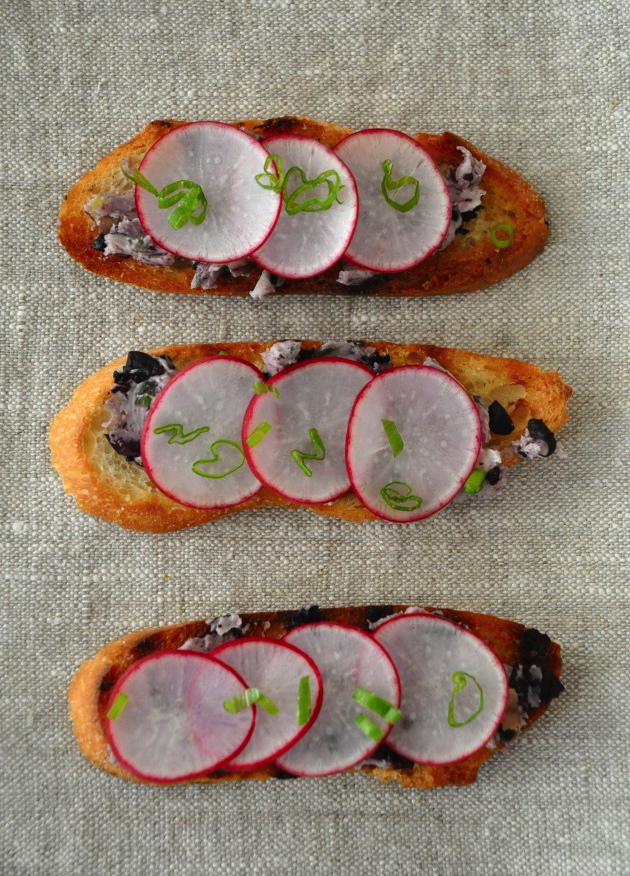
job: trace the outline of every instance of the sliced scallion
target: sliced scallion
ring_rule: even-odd
[[[359,729],[368,737],[377,743],[381,741],[385,734],[374,722],[363,713],[359,713],[355,718],[355,722]]]
[[[390,724],[395,724],[399,719],[401,715],[401,711],[391,703],[370,691],[360,686],[355,689],[352,699],[359,703],[381,717]]]
[[[391,448],[393,457],[396,458],[404,450],[404,442],[395,422],[387,419],[382,419],[381,422]]]
[[[107,713],[107,717],[111,720],[116,720],[121,715],[127,704],[129,697],[125,693],[121,693],[116,696],[112,705]]]
[[[310,681],[308,674],[300,679],[298,691],[298,698],[296,722],[298,726],[304,726],[310,719],[312,711]]]
[[[261,443],[267,434],[271,431],[272,427],[270,423],[266,421],[262,421],[250,434],[246,441],[249,447],[254,447]]]

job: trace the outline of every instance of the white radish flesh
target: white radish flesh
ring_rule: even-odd
[[[113,690],[106,722],[106,734],[115,758],[138,777],[158,782],[169,782],[187,779],[212,771],[235,755],[247,742],[254,728],[255,716],[251,708],[232,715],[223,706],[224,701],[246,691],[245,683],[232,669],[204,655],[189,652],[160,652],[137,662],[120,679]]]
[[[336,146],[335,153],[347,164],[356,180],[360,202],[359,217],[356,230],[344,256],[359,266],[372,271],[401,271],[412,267],[434,252],[446,234],[450,223],[451,205],[444,178],[430,155],[412,138],[402,133],[388,129],[368,129],[348,136]]]
[[[278,221],[270,237],[251,257],[273,274],[289,278],[304,278],[320,273],[339,259],[348,246],[357,222],[358,202],[354,179],[343,162],[329,149],[317,141],[294,135],[279,135],[264,139],[264,145],[269,153],[280,156],[279,167],[287,174],[283,189],[283,204]],[[333,197],[336,182],[342,186]]]
[[[261,481],[285,497],[301,503],[318,503],[330,501],[348,491],[349,483],[345,460],[345,447],[348,419],[357,394],[374,376],[364,365],[335,357],[329,357],[296,364],[268,380],[266,390],[251,401],[243,423],[243,445],[250,467]],[[261,438],[261,426],[265,433]]]
[[[398,708],[400,700],[400,688],[396,669],[384,649],[369,635],[355,628],[340,624],[323,622],[311,624],[296,628],[285,636],[284,640],[310,655],[317,665],[323,678],[324,692],[322,707],[316,720],[306,735],[277,760],[277,765],[286,771],[301,776],[324,776],[350,768],[369,756],[386,736],[392,724],[352,698],[359,687]],[[357,720],[370,722],[376,734],[382,734],[381,738],[373,738],[360,729]]]
[[[387,744],[398,753],[416,762],[430,764],[443,764],[458,761],[484,747],[497,729],[507,705],[508,683],[503,665],[486,644],[466,629],[444,618],[423,614],[405,614],[384,622],[373,634],[389,653],[399,673],[402,687],[401,718],[388,737]]]
[[[273,714],[259,702],[255,707],[257,713],[254,733],[243,750],[225,766],[230,769],[241,770],[254,769],[280,756],[304,735],[314,721],[321,706],[323,687],[320,673],[312,659],[296,648],[284,642],[257,637],[248,637],[227,643],[212,651],[212,657],[232,667],[244,680],[249,688],[256,688],[269,700],[277,712]],[[305,715],[300,715],[300,692],[306,688]]]
[[[148,475],[161,491],[181,504],[202,508],[218,508],[240,503],[256,493],[261,485],[247,464],[241,444],[241,431],[244,414],[262,375],[254,366],[229,356],[218,356],[194,364],[177,374],[160,393],[150,410],[142,432],[141,456]]]
[[[136,207],[143,228],[158,245],[184,258],[216,263],[231,262],[247,256],[265,242],[277,220],[281,203],[280,194],[260,188],[255,178],[263,169],[268,153],[253,137],[232,126],[215,122],[196,122],[175,128],[155,143],[143,159],[139,171],[159,191],[177,181],[187,181],[200,186],[207,201],[206,217],[198,225],[189,222],[177,230],[168,222],[173,208],[160,208],[156,195],[136,185]]]
[[[358,396],[349,421],[346,457],[351,484],[360,501],[376,515],[394,522],[413,522],[434,514],[450,502],[462,488],[477,461],[481,444],[482,430],[478,412],[473,400],[456,380],[441,370],[423,366],[401,366],[378,375]]]

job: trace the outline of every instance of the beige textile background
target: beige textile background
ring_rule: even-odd
[[[629,872],[628,465],[630,461],[628,401],[628,8],[621,0],[406,2],[300,0],[148,1],[4,0],[0,60],[5,94],[1,157],[3,195],[1,253],[3,387],[0,399],[3,468],[0,714],[0,871],[7,876],[51,874],[454,874],[624,874]],[[499,498],[455,507],[421,526],[350,525],[281,509],[236,516],[197,530],[160,536],[129,533],[78,512],[49,465],[48,422],[84,377],[129,349],[174,342],[281,337],[415,339],[519,357],[559,371],[575,389],[570,422],[561,435],[568,458],[522,465]],[[405,600],[491,612],[537,626],[564,645],[566,693],[533,730],[483,768],[476,786],[425,793],[381,784],[355,774],[323,780],[162,789],[129,786],[88,766],[75,749],[66,712],[66,688],[75,668],[109,640],[135,628],[211,615],[227,609],[289,608],[316,601],[323,605]],[[519,275],[478,295],[382,301],[354,296],[252,300],[158,295],[95,278],[71,262],[56,241],[56,212],[66,188],[94,162],[155,118],[267,117],[291,112],[355,126],[386,125],[407,131],[452,129],[518,169],[545,195],[552,235],[544,255]]]

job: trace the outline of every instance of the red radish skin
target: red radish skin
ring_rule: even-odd
[[[205,121],[189,123],[173,129],[158,140],[148,151],[140,164],[139,171],[159,190],[169,184],[182,179],[200,184],[208,202],[206,217],[200,225],[187,224],[179,230],[172,229],[167,222],[172,208],[160,209],[155,196],[138,185],[135,190],[136,211],[144,230],[162,248],[183,258],[213,263],[226,263],[246,257],[265,243],[277,223],[282,203],[278,193],[262,190],[255,180],[256,174],[262,172],[268,154],[262,145],[248,134],[233,126],[218,122]]]
[[[385,647],[398,670],[402,686],[401,720],[387,739],[388,747],[415,762],[435,766],[458,762],[474,754],[484,748],[497,731],[507,707],[509,687],[503,664],[486,643],[466,628],[442,617],[421,612],[411,612],[383,621],[373,632],[373,637]],[[490,721],[474,744],[462,748],[457,736],[469,722],[453,727],[448,722],[447,696],[453,694],[453,681],[451,677],[455,669],[483,679],[486,700],[482,707],[491,709]],[[411,732],[405,728],[406,704],[413,715],[419,712],[421,716],[418,722],[426,726],[432,717],[431,709],[439,709],[438,727],[434,728],[433,736],[438,737],[433,756],[426,755],[426,741],[409,739]],[[436,638],[435,630],[438,636],[450,635],[440,666],[440,655],[435,653],[435,645],[428,640]],[[450,738],[454,747],[459,744],[461,748],[457,754],[437,756],[436,746],[443,746]],[[403,639],[406,635],[410,639],[421,637],[426,650],[423,654],[418,643],[403,649]],[[456,643],[468,650],[468,654],[452,655]],[[422,672],[428,668],[430,684],[422,684]],[[494,696],[488,704],[488,692],[493,682],[495,686]],[[479,695],[471,684],[474,695]]]
[[[243,421],[242,444],[249,466],[259,480],[284,498],[304,504],[317,504],[334,500],[345,494],[351,486],[345,463],[345,440],[349,415],[357,392],[375,377],[368,367],[354,361],[337,357],[322,357],[289,366],[268,380],[267,387],[276,390],[279,396],[270,391],[256,396],[251,400]],[[313,427],[318,430],[326,448],[326,459],[308,462],[313,475],[307,479],[290,454],[294,448],[309,452],[314,449],[308,431]],[[273,428],[259,444],[251,448],[246,441],[260,422],[269,422]],[[337,419],[333,422],[333,411]]]
[[[376,515],[390,522],[409,523],[425,519],[437,513],[449,504],[461,490],[477,462],[482,442],[482,427],[476,406],[464,388],[450,375],[443,371],[427,366],[408,365],[395,368],[376,376],[357,396],[349,421],[346,448],[346,463],[351,484],[358,499]],[[421,460],[413,461],[414,445],[405,441],[405,450],[395,460],[380,421],[390,419],[397,423],[403,437],[419,428],[418,419],[427,411],[434,416],[439,404],[431,396],[431,391],[447,393],[452,397],[442,402],[442,406],[449,405],[461,416],[468,431],[462,440],[461,463],[448,460],[449,464],[458,466],[452,477],[452,486],[441,488],[445,495],[440,499],[432,500],[418,483],[422,472],[419,467]],[[392,483],[403,484],[412,488],[412,498],[422,498],[422,503],[416,510],[404,511],[390,510],[379,490]],[[397,403],[393,387],[407,379],[407,375],[413,375],[411,398],[416,394],[416,404]],[[438,456],[450,435],[438,421],[439,427],[433,435],[433,457]],[[436,459],[425,461],[424,476],[430,486],[436,475]],[[431,381],[424,389],[426,397],[419,404],[417,396],[427,380]],[[391,465],[390,473],[377,476],[374,472]],[[409,468],[411,483],[406,482],[405,476],[396,473]],[[359,447],[359,442],[372,439],[373,447]],[[422,441],[428,441],[425,432],[430,436],[432,424],[422,432]],[[439,419],[450,418],[452,413],[444,410]],[[364,471],[366,456],[370,457],[370,466]],[[384,394],[379,409],[378,391]],[[413,385],[418,380],[422,381],[416,389]]]
[[[266,677],[264,669],[247,673],[247,658],[241,660],[238,653],[257,645],[265,650],[274,651],[283,658],[289,654],[300,668],[298,678],[309,676],[311,683],[311,717],[301,728],[296,722],[298,684],[295,685],[295,695],[288,706],[291,711],[293,727],[289,738],[272,750],[268,750],[264,757],[252,758],[249,752],[254,747],[261,748],[257,738],[268,727],[274,730],[274,722],[280,720],[281,715],[268,716],[261,706],[253,706],[256,710],[256,725],[254,731],[247,744],[236,757],[225,764],[225,768],[238,771],[252,770],[271,762],[283,754],[301,739],[310,728],[319,714],[323,698],[323,681],[317,665],[307,654],[287,642],[253,636],[239,639],[219,646],[212,651],[212,658],[226,664],[239,673],[249,687],[259,688],[278,707],[280,702],[280,696],[272,678]]]
[[[348,165],[356,180],[361,205],[356,230],[343,258],[362,268],[377,272],[398,272],[413,268],[436,251],[448,231],[452,209],[444,178],[432,157],[412,138],[401,132],[389,129],[373,128],[350,134],[336,145],[334,152]],[[385,201],[381,187],[384,176],[382,162],[393,159],[393,178],[400,179],[407,174],[420,181],[419,203],[407,212],[396,210]],[[391,198],[398,203],[404,203],[405,197],[402,193],[414,189],[408,184],[399,191],[392,191]]]
[[[247,686],[237,672],[208,655],[196,652],[176,650],[159,652],[136,662],[124,673],[113,688],[107,709],[108,713],[119,695],[138,681],[138,673],[146,673],[148,668],[161,661],[169,661],[171,667],[166,671],[173,671],[173,660],[179,665],[178,672],[193,671],[193,675],[182,695],[185,699],[184,708],[192,712],[186,742],[195,742],[205,759],[202,767],[166,776],[149,772],[131,760],[120,738],[125,728],[123,722],[131,720],[131,732],[138,717],[133,715],[134,699],[131,695],[120,715],[114,719],[105,717],[105,733],[114,757],[135,776],[162,784],[191,780],[219,768],[235,756],[246,746],[254,731],[256,718],[252,709],[236,715],[229,715],[222,707],[224,700],[237,695],[245,690]],[[220,697],[211,697],[213,709],[210,715],[214,714],[224,723],[222,733],[228,736],[230,741],[222,744],[223,749],[217,756],[215,739],[214,748],[210,739],[199,733],[208,734],[213,724],[208,715],[207,708],[203,718],[196,716],[196,727],[193,722],[192,711],[201,707],[201,696],[195,693],[195,677],[209,674],[219,680]],[[136,742],[144,753],[149,752],[155,753],[155,748],[160,739],[150,732],[153,727],[144,729],[140,740]],[[156,684],[149,681],[149,686]]]
[[[322,171],[333,169],[338,173],[343,184],[336,201],[326,210],[298,213],[290,216],[286,211],[286,191],[278,220],[266,242],[251,255],[252,259],[273,274],[290,279],[301,279],[321,273],[338,261],[346,250],[357,226],[359,205],[356,184],[353,176],[343,161],[334,152],[315,140],[295,135],[278,135],[266,138],[262,143],[269,153],[281,155],[285,173],[295,166],[301,169],[308,180],[314,180]],[[327,192],[326,184],[322,183],[303,197],[320,197]],[[293,173],[287,180],[290,191],[294,191],[299,180],[298,173]]]
[[[224,371],[231,362],[239,366],[239,387],[241,410],[245,411],[250,398],[254,393],[253,384],[263,380],[261,372],[248,362],[233,356],[215,356],[189,365],[172,378],[159,395],[151,407],[143,428],[141,439],[141,458],[148,476],[159,490],[170,498],[184,506],[200,508],[227,507],[239,504],[255,495],[261,489],[261,484],[252,473],[246,481],[242,491],[236,496],[219,503],[208,500],[203,502],[184,497],[180,491],[180,483],[174,488],[165,481],[173,477],[173,472],[160,461],[159,467],[153,459],[155,442],[154,428],[159,428],[159,420],[173,392],[177,392],[195,369],[214,363]],[[206,396],[203,406],[200,399],[193,400],[192,409],[195,419],[183,431],[188,432],[198,426],[208,429],[214,418],[213,398]],[[227,403],[232,421],[228,439],[240,444],[241,421],[234,406],[240,404],[234,388],[226,377],[219,385],[229,394]],[[210,442],[227,440],[224,435],[210,431],[200,435],[195,442],[195,457],[199,446],[199,456],[203,457]],[[165,442],[170,436],[161,435]]]
[[[352,693],[357,686],[362,686],[386,699],[397,708],[400,704],[401,688],[398,672],[385,648],[373,636],[347,624],[330,622],[317,622],[296,628],[285,635],[282,640],[294,643],[313,658],[319,667],[324,683],[324,696],[321,711],[308,733],[322,735],[330,742],[331,726],[333,735],[337,723],[342,733],[353,733],[354,753],[344,755],[341,763],[332,764],[330,756],[321,755],[321,766],[306,768],[304,761],[308,761],[311,748],[308,734],[275,762],[284,771],[303,777],[321,777],[350,769],[369,757],[386,739],[392,727],[366,708],[352,701]],[[382,729],[383,737],[376,742],[363,735],[352,720],[353,714],[364,713]],[[317,631],[312,639],[313,631],[321,630],[337,641],[337,647],[344,641],[346,646],[337,652],[331,644],[317,641]],[[350,653],[356,664],[343,668],[343,661]],[[312,741],[317,746],[317,735]]]

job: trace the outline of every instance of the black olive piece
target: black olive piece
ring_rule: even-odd
[[[472,172],[470,172],[463,175],[463,179],[469,182],[472,182],[474,175]]]
[[[386,744],[381,744],[370,756],[370,760],[384,761],[388,763],[395,769],[408,769],[413,768],[414,762],[390,749]]]
[[[105,234],[103,233],[98,235],[92,243],[92,248],[99,252],[104,252],[106,248]]]
[[[289,630],[305,624],[318,622],[324,619],[318,605],[312,605],[310,606],[301,608],[292,614],[288,624]]]
[[[463,225],[456,229],[455,234],[464,236],[470,233],[470,229],[466,228]]]
[[[500,479],[501,475],[501,470],[500,466],[495,466],[486,473],[486,477],[485,479],[488,484],[492,486],[496,485]]]
[[[489,406],[488,410],[489,414],[489,427],[491,432],[498,435],[507,435],[511,434],[515,427],[511,418],[503,406],[498,401],[494,400]]]
[[[371,605],[373,606],[368,606],[365,613],[367,621],[372,624],[376,623],[384,618],[391,616],[394,612],[392,605]]]
[[[514,730],[510,729],[504,729],[499,726],[498,735],[501,742],[509,742],[513,740],[516,734]]]
[[[106,433],[105,437],[116,452],[130,459],[140,456],[140,440],[138,436],[133,436],[127,432],[120,433],[114,432],[112,433]]]
[[[282,769],[278,768],[276,773],[274,777],[281,780],[294,779],[299,778],[296,775],[289,773]]]
[[[548,446],[548,453],[543,456],[547,457],[556,452],[557,442],[554,433],[548,428],[542,419],[537,419],[533,418],[528,421],[527,428],[531,437],[535,439],[544,441]]]

